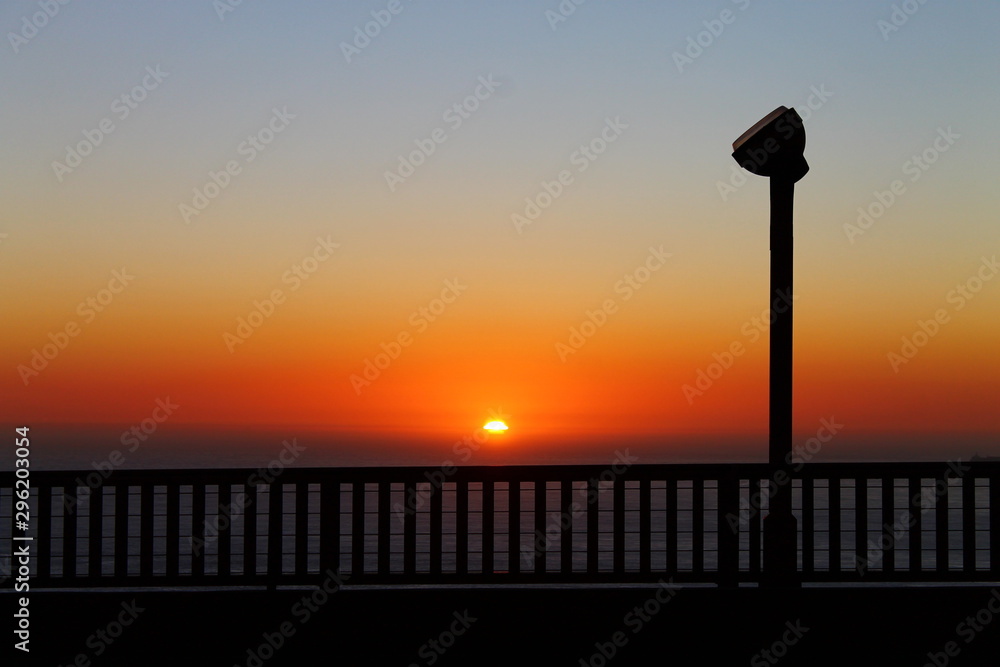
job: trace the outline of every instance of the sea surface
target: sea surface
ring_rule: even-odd
[[[163,423],[150,433],[131,434],[129,425],[31,425],[31,468],[41,470],[90,470],[111,464],[120,469],[255,468],[267,465],[292,441],[300,451],[291,466],[301,467],[440,466],[447,462],[457,465],[518,465],[608,464],[625,451],[639,463],[725,463],[765,461],[768,445],[766,433],[693,435],[634,433],[608,434],[560,431],[522,435],[515,427],[502,436],[490,435],[475,427],[435,433],[423,431],[387,431],[376,427],[366,430],[336,430],[307,426],[220,427]],[[855,433],[847,423],[827,442],[810,441],[817,428],[803,428],[792,444],[798,448],[811,443],[810,461],[931,461],[966,460],[975,455],[1000,457],[1000,438],[992,434],[889,434]],[[0,471],[14,468],[14,448],[5,448],[0,455]]]

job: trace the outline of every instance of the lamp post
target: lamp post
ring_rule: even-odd
[[[797,527],[791,504],[792,404],[793,365],[792,360],[793,320],[793,216],[794,184],[806,174],[809,168],[804,157],[805,133],[802,120],[795,110],[781,106],[763,118],[733,143],[733,157],[746,171],[770,178],[770,306],[771,310],[769,376],[769,466],[771,473],[770,511],[764,520],[764,548],[763,583],[772,586],[787,586],[796,584],[796,547]]]

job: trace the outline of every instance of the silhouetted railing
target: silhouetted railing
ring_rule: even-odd
[[[237,470],[116,471],[92,489],[94,471],[38,472],[31,473],[32,586],[273,585],[312,582],[337,569],[352,584],[381,583],[630,582],[672,577],[674,581],[730,585],[761,580],[763,521],[769,489],[780,483],[790,484],[799,532],[799,578],[804,582],[927,581],[1000,581],[1000,463],[918,463],[810,464],[789,480],[773,478],[764,464],[464,467],[443,469],[419,468],[285,469],[272,478],[267,471]],[[14,474],[0,472],[0,537],[10,546]],[[6,546],[0,554],[9,568],[11,551]]]

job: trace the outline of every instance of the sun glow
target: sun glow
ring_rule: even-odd
[[[504,432],[508,430],[508,427],[503,421],[495,420],[487,423],[482,427],[490,433],[500,433]]]

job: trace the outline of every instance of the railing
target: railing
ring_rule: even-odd
[[[730,585],[761,580],[763,530],[768,491],[780,483],[789,483],[798,524],[798,578],[804,582],[1000,581],[1000,463],[937,463],[809,464],[790,479],[773,478],[764,464],[464,467],[439,469],[426,468],[284,469],[273,478],[266,470],[117,470],[102,482],[95,471],[32,471],[30,509],[33,540],[32,587],[275,585],[312,582],[336,570],[352,584],[402,583],[631,582],[662,579]],[[0,564],[10,567],[14,473],[0,472]]]

